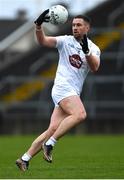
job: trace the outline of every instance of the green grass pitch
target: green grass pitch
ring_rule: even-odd
[[[31,160],[29,170],[25,172],[19,171],[15,165],[15,161],[20,155],[24,153],[32,142],[36,136],[0,136],[0,178],[3,179],[7,178],[10,179],[70,179],[124,179],[124,135],[83,135],[81,136],[66,136],[61,139],[56,145],[53,152],[54,163],[50,164],[46,162],[42,159],[42,152],[41,152]]]

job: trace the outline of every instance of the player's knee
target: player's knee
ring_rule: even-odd
[[[85,120],[87,115],[85,111],[82,111],[78,112],[77,118],[79,122],[84,121]]]

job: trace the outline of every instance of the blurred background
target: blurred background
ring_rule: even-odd
[[[74,0],[53,0],[49,1],[43,0],[0,0],[0,134],[23,134],[40,133],[48,126],[50,118],[54,105],[51,98],[51,91],[58,61],[58,54],[56,49],[41,47],[36,40],[34,28],[34,21],[42,11],[51,6],[57,4],[62,4],[67,7],[70,17],[69,15],[68,23],[62,26],[55,26],[48,24],[44,24],[44,27],[46,34],[55,36],[56,35],[71,34],[71,21],[74,16],[78,14],[86,14],[92,19],[92,28],[89,37],[101,48],[101,65],[98,72],[94,74],[90,73],[85,82],[85,85],[81,96],[86,108],[88,116],[86,121],[70,131],[70,133],[124,133],[124,18],[124,0],[76,0],[76,5]]]

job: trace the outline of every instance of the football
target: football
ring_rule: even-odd
[[[48,21],[52,24],[56,25],[63,24],[67,21],[68,17],[68,12],[66,8],[64,6],[60,5],[54,5],[56,6],[52,6],[49,10],[50,21]]]

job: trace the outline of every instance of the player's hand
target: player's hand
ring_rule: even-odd
[[[45,10],[34,22],[35,24],[39,26],[44,22],[49,22],[50,17],[48,16],[49,10],[49,9]]]
[[[87,36],[88,35],[84,34],[83,39],[82,39],[80,44],[84,53],[84,54],[88,55],[89,53],[88,43]]]

